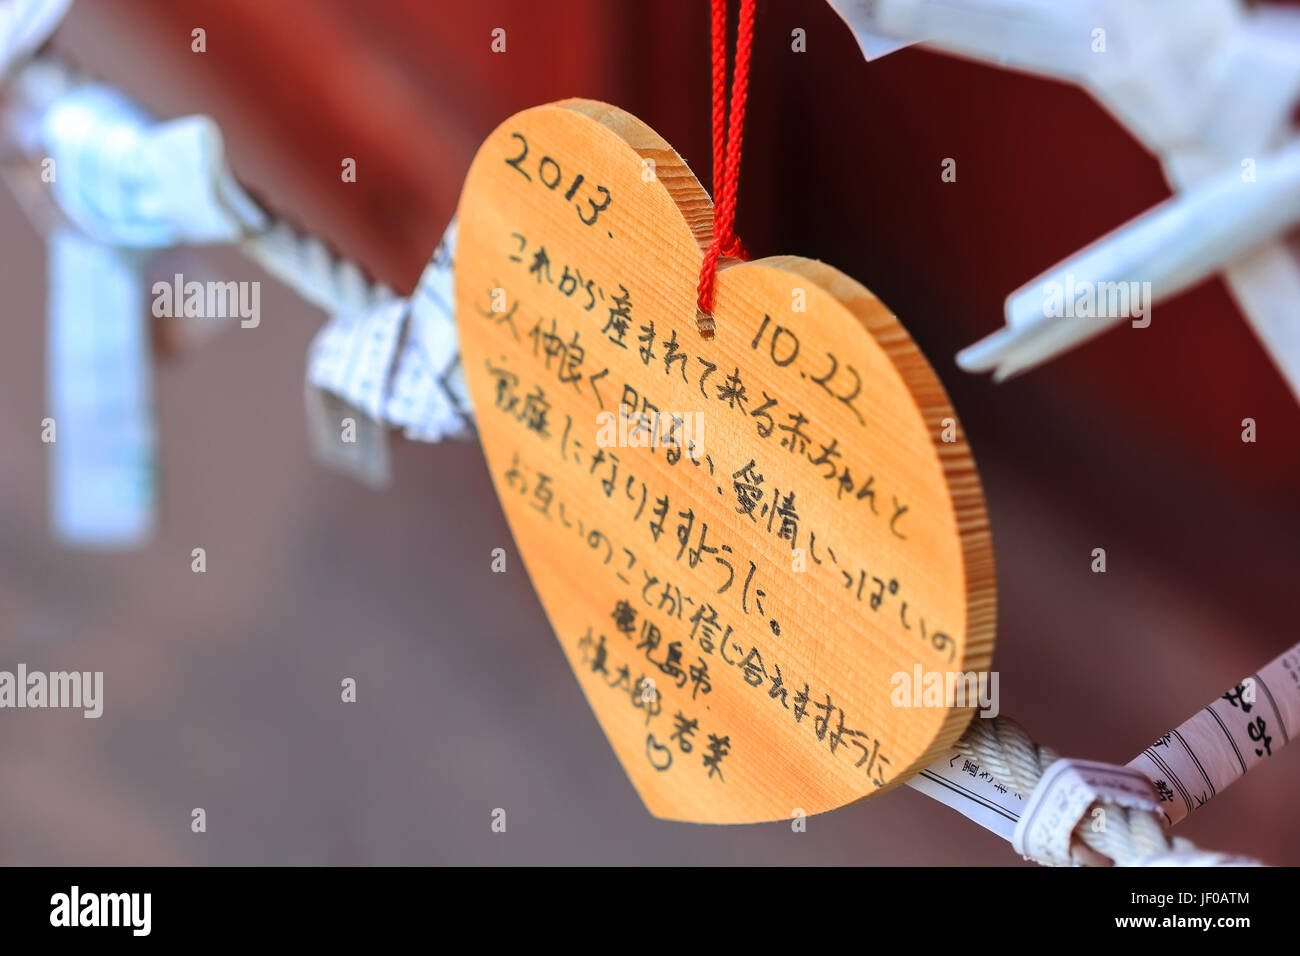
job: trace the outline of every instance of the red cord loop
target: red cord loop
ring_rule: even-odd
[[[726,0],[711,0],[712,134],[712,171],[715,196],[713,238],[705,253],[700,272],[697,300],[697,323],[704,337],[711,337],[714,326],[712,315],[715,276],[719,258],[749,259],[747,251],[734,231],[740,162],[754,27],[755,0],[741,0],[731,91],[729,118],[726,101]]]

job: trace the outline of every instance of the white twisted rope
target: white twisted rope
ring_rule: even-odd
[[[1085,819],[1075,827],[1071,855],[1076,864],[1088,866],[1225,866],[1262,865],[1247,858],[1201,850],[1185,839],[1170,836],[1158,814],[1103,802],[1096,804],[1106,811],[1106,828],[1095,831]],[[1034,791],[1047,768],[1060,758],[1049,748],[1037,744],[1019,724],[1010,718],[1000,716],[992,719],[974,719],[954,747],[980,764],[1005,785],[1027,797]]]
[[[338,255],[323,240],[299,230],[286,220],[272,217],[268,212],[269,226],[263,231],[250,236],[240,243],[241,250],[250,258],[306,300],[329,315],[347,312],[360,312],[396,297],[386,284],[373,282],[359,265]]]

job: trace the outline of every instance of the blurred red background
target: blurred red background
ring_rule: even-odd
[[[397,445],[394,488],[373,493],[316,467],[308,457],[300,387],[306,345],[322,318],[268,281],[258,333],[231,331],[165,361],[157,373],[164,506],[158,539],[141,553],[85,555],[56,548],[44,523],[42,245],[7,195],[0,199],[9,333],[0,356],[0,637],[6,659],[108,670],[103,720],[8,714],[0,749],[0,860],[23,863],[771,862],[1009,864],[1019,860],[1006,844],[908,789],[816,819],[798,836],[782,825],[716,830],[649,819],[599,733],[522,573],[490,575],[490,549],[511,544],[476,445]],[[1300,410],[1221,283],[1215,279],[1155,308],[1149,329],[1122,328],[1004,386],[958,371],[953,352],[1000,326],[1003,298],[1042,270],[1169,195],[1157,161],[1083,91],[914,48],[866,64],[845,24],[822,2],[763,0],[758,21],[737,228],[753,255],[794,253],[826,260],[868,285],[903,320],[949,389],[982,470],[998,559],[1001,707],[1062,753],[1122,762],[1297,638],[1292,616],[1300,570]],[[477,143],[515,110],[576,94],[621,105],[666,137],[709,185],[708,5],[684,0],[648,4],[311,0],[81,0],[55,38],[55,48],[164,117],[203,112],[219,120],[235,172],[257,195],[406,293],[442,233]],[[1300,754],[1283,751],[1178,828],[1202,845],[1300,864],[1291,797],[1300,783]],[[168,252],[158,270],[181,257],[242,278],[254,269],[228,250]],[[358,677],[356,707],[338,704],[338,680]],[[208,547],[210,573],[190,574],[189,549]],[[188,832],[192,806],[209,809],[209,834]],[[489,832],[494,807],[511,813],[507,836]],[[357,158],[358,182],[340,183],[341,157]],[[1089,573],[1092,548],[1107,548],[1108,573]],[[1258,443],[1240,442],[1242,418],[1258,421]],[[940,182],[942,158],[957,159],[958,182]],[[207,53],[190,52],[190,30],[207,30]],[[507,29],[507,53],[490,52],[493,28]],[[791,52],[793,28],[807,30],[807,53]]]

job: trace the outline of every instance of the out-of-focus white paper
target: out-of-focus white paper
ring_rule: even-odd
[[[44,111],[40,125],[42,143],[56,164],[52,188],[61,208],[74,224],[101,242],[134,247],[157,248],[186,243],[232,242],[265,226],[265,215],[237,184],[225,164],[222,139],[217,125],[208,117],[194,116],[154,124],[146,113],[122,95],[103,85],[82,85],[57,96]]]
[[[434,442],[469,434],[468,398],[459,362],[459,345],[454,313],[453,254],[456,231],[454,220],[426,267],[411,299],[393,299],[333,316],[314,339],[309,356],[307,379],[313,445],[322,461],[373,483],[387,478],[386,426],[401,427],[407,439]],[[368,459],[358,448],[338,448],[337,417],[350,407],[360,414],[357,423],[367,430]],[[312,394],[313,389],[329,393],[337,400],[329,403]]]
[[[150,353],[142,268],[138,253],[95,242],[68,228],[59,228],[49,236],[47,381],[50,414],[55,428],[51,452],[51,519],[56,536],[67,545],[126,549],[143,543],[153,531],[156,504],[155,439],[150,380]]]
[[[29,56],[47,40],[61,21],[72,4],[72,0],[5,0],[0,5],[0,77],[16,64]]]
[[[457,230],[453,219],[425,269],[412,297],[406,344],[400,354],[388,410],[389,420],[403,427],[406,437],[416,440],[439,441],[447,437],[464,437],[468,432],[469,399],[460,364],[458,334],[455,318],[454,273],[454,254]]]

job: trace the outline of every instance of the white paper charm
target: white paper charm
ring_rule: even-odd
[[[1138,771],[1108,764],[1082,760],[1060,759],[1048,767],[1029,798],[1012,836],[1013,847],[1023,855],[1049,865],[1072,865],[1070,847],[1075,827],[1088,816],[1089,808],[1096,802],[1109,802],[1128,808],[1157,812],[1158,802],[1150,781]],[[1102,816],[1093,825],[1106,826],[1106,820]]]

